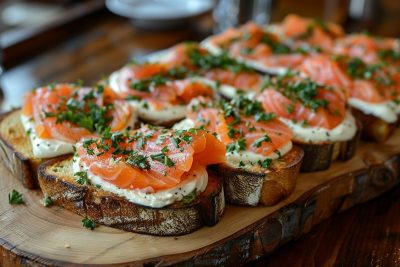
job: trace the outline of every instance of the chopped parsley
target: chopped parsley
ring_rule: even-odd
[[[246,142],[244,138],[241,138],[236,141],[227,145],[226,146],[227,152],[231,153],[236,152],[238,152],[246,150]]]
[[[378,53],[379,58],[384,61],[399,61],[400,59],[400,51],[399,51],[392,49],[382,49],[384,50],[379,50]]]
[[[78,93],[75,93],[73,97],[66,99],[56,106],[56,110],[51,112],[44,112],[45,117],[50,118],[56,118],[56,123],[70,122],[78,126],[86,129],[92,133],[100,133],[106,128],[113,118],[109,115],[111,110],[115,109],[112,104],[101,106],[102,105],[97,105],[94,101],[101,91],[99,88],[90,90],[87,94],[83,95],[83,101],[76,99]]]
[[[50,198],[45,192],[44,197],[42,200],[43,206],[46,207],[50,207],[53,203],[52,199]]]
[[[270,137],[266,134],[264,136],[256,140],[252,143],[252,146],[257,148],[261,147],[262,143],[265,142],[271,142],[271,141]]]
[[[129,87],[134,90],[142,92],[149,92],[151,91],[151,87],[155,87],[161,85],[165,85],[168,80],[169,79],[165,77],[160,74],[157,74],[149,78],[137,81],[130,83]]]
[[[202,70],[207,70],[219,68],[229,70],[236,73],[239,72],[254,72],[254,69],[249,66],[234,59],[229,56],[225,52],[219,55],[215,55],[208,53],[204,54],[203,55],[199,49],[191,49],[188,54],[191,63]]]
[[[272,162],[272,159],[268,158],[264,160],[259,160],[258,163],[261,168],[268,169],[270,166]]]
[[[172,167],[176,165],[175,164],[164,152],[159,152],[161,153],[157,153],[150,156],[152,160],[157,161],[163,164],[168,167]]]
[[[393,84],[393,81],[388,74],[384,71],[382,63],[371,64],[367,64],[359,58],[349,58],[346,63],[347,67],[346,68],[346,73],[350,76],[355,79],[359,79],[374,80],[376,83],[388,86]],[[377,74],[379,70],[379,76]]]
[[[149,170],[150,168],[150,164],[147,157],[143,155],[138,154],[136,151],[132,151],[125,160],[127,164],[140,169],[143,170]]]
[[[82,223],[83,227],[87,228],[91,230],[94,230],[97,226],[97,224],[92,220],[86,217],[83,220],[82,218]]]
[[[80,171],[75,173],[74,172],[75,180],[75,181],[81,185],[90,185],[91,183],[89,177],[88,179],[88,175],[86,171]]]
[[[17,190],[13,189],[11,193],[8,194],[8,198],[9,204],[13,204],[11,205],[18,204],[24,204],[25,202],[21,193],[20,194]]]
[[[263,85],[267,87],[272,87],[276,90],[280,92],[294,102],[299,101],[305,106],[315,111],[320,107],[327,108],[328,104],[327,100],[317,98],[318,90],[320,88],[324,88],[328,89],[328,87],[320,85],[314,82],[309,78],[298,80],[294,80],[290,79],[293,74],[292,73],[288,73],[279,76],[275,79],[272,79]]]
[[[275,40],[274,36],[273,36],[269,34],[266,34],[262,37],[261,42],[269,46],[275,54],[288,54],[293,52],[289,46],[276,40]]]
[[[196,199],[197,195],[197,194],[196,190],[193,190],[192,192],[187,195],[183,196],[182,200],[180,201],[185,205],[187,205],[191,203]]]

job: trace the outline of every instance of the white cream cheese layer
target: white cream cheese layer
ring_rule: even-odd
[[[229,152],[226,153],[227,161],[228,165],[235,167],[239,167],[243,168],[250,167],[255,164],[256,164],[260,161],[263,161],[267,159],[275,160],[283,156],[289,152],[292,148],[292,143],[290,140],[289,142],[276,151],[267,156],[260,155],[251,151]],[[195,127],[195,123],[190,119],[186,119],[174,124],[173,128],[177,130],[186,130]]]
[[[258,164],[258,162],[261,162],[267,159],[275,160],[280,158],[286,154],[291,150],[293,146],[291,141],[289,141],[279,149],[276,151],[267,156],[265,156],[255,153],[251,151],[229,152],[226,153],[227,159],[227,163],[233,167],[239,167],[243,168],[250,167],[253,165]]]
[[[184,118],[186,115],[186,105],[174,105],[167,102],[161,109],[155,107],[152,103],[145,100],[141,100],[129,100],[129,103],[137,110],[138,116],[145,120],[157,123],[158,122],[163,123],[161,122],[175,121]],[[122,89],[120,88],[119,83],[120,71],[115,71],[117,72],[112,73],[109,79],[109,84],[112,89],[117,93],[121,93]],[[200,82],[209,85],[215,93],[217,83],[211,80],[199,77],[192,77],[188,79],[193,82]]]
[[[30,139],[32,146],[33,155],[37,158],[50,158],[59,156],[73,153],[75,144],[55,139],[45,139],[38,137],[38,136],[35,130],[35,124],[34,119],[26,116],[21,115],[20,119],[26,132]],[[133,110],[131,116],[127,125],[128,126],[134,126],[137,120],[136,114]]]
[[[162,190],[154,193],[151,188],[145,189],[122,189],[106,181],[90,172],[88,167],[82,163],[78,157],[74,157],[73,168],[74,173],[82,171],[86,171],[92,184],[101,188],[102,190],[110,192],[125,198],[132,203],[155,208],[160,208],[182,200],[184,196],[187,196],[195,191],[197,194],[202,192],[206,189],[208,182],[208,174],[205,167],[200,167],[190,172],[187,179],[186,179],[175,187],[170,189]]]
[[[302,126],[301,123],[295,123],[291,120],[283,118],[279,118],[283,122],[292,130],[294,135],[293,140],[309,143],[327,142],[344,141],[351,140],[349,139],[353,138],[357,130],[356,122],[353,116],[350,112],[347,112],[345,117],[343,121],[333,129],[328,129],[320,127],[316,127]]]
[[[22,115],[21,116],[21,121],[23,125],[25,130],[29,136],[32,146],[33,155],[38,158],[49,158],[67,154],[73,153],[73,148],[74,144],[63,141],[52,139],[43,139],[38,137],[35,131],[35,124],[32,118]]]
[[[395,104],[393,101],[388,101],[380,103],[370,103],[354,98],[349,98],[348,102],[350,106],[357,109],[361,111],[365,114],[368,115],[372,115],[383,120],[384,121],[388,123],[393,123],[397,121],[397,114],[400,113],[400,106]]]

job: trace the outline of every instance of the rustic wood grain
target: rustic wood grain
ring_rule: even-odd
[[[400,266],[400,226],[399,222],[400,218],[400,186],[396,186],[394,189],[378,198],[348,210],[323,222],[311,230],[311,231],[294,242],[290,242],[274,252],[256,262],[252,262],[246,265],[246,267],[254,266],[259,267],[264,266],[268,267],[295,266],[301,267],[310,266],[360,266],[364,267],[373,266]]]
[[[85,264],[114,264],[121,266],[128,264],[136,265],[149,264],[165,265],[179,263],[185,266],[235,265],[256,259],[271,252],[288,241],[299,237],[330,216],[377,196],[398,184],[400,180],[400,129],[384,144],[363,143],[354,159],[344,163],[336,163],[328,171],[302,174],[299,178],[296,189],[290,198],[273,207],[244,207],[228,206],[226,213],[220,223],[213,227],[205,227],[191,234],[178,237],[153,237],[125,232],[101,226],[92,232],[81,227],[81,217],[57,207],[47,208],[42,207],[40,202],[41,194],[35,191],[28,191],[1,165],[0,170],[2,177],[0,184],[3,199],[0,203],[0,238],[3,248],[3,261],[10,259],[14,260],[11,264],[36,263],[46,265]],[[23,193],[27,204],[19,206],[10,206],[6,200],[7,194],[14,188]]]

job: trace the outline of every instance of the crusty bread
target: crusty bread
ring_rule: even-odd
[[[191,202],[186,204],[180,202],[161,208],[154,208],[138,205],[128,201],[124,198],[90,185],[81,185],[76,182],[73,174],[72,165],[72,157],[66,157],[45,162],[40,166],[38,171],[39,183],[43,193],[50,197],[54,204],[62,206],[67,209],[101,224],[133,232],[163,236],[180,235],[189,233],[205,225],[211,226],[217,223],[223,215],[225,204],[223,187],[220,179],[210,173],[208,186],[205,191]]]
[[[250,170],[240,169],[234,168],[226,164],[215,165],[215,170],[218,175],[224,178],[224,189],[227,202],[234,204],[255,206],[259,204],[270,206],[274,205],[291,194],[295,188],[296,182],[303,156],[303,151],[298,147],[293,147],[292,150],[280,159],[274,161],[267,172],[256,165]]]
[[[26,188],[33,188],[37,187],[37,169],[39,165],[44,160],[37,158],[35,158],[32,151],[31,143],[29,137],[25,131],[20,120],[21,110],[17,109],[4,114],[0,116],[0,156],[5,165],[15,177],[21,181]]]
[[[312,143],[303,143],[298,141],[294,141],[295,144],[303,149],[304,153],[304,157],[303,162],[301,168],[301,172],[311,172],[325,170],[329,168],[333,161],[338,160],[345,161],[351,158],[355,155],[358,145],[361,131],[359,125],[356,133],[353,138],[347,141],[339,142]]]
[[[372,115],[368,115],[357,109],[352,108],[352,112],[356,119],[361,123],[362,127],[362,138],[368,141],[381,142],[387,140],[399,124],[400,120],[394,123],[388,123],[379,118]]]

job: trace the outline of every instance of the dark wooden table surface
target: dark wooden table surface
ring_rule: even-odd
[[[83,31],[75,27],[69,30],[77,32],[73,37],[5,71],[1,82],[5,97],[2,103],[2,109],[20,105],[22,101],[22,93],[37,86],[55,81],[74,81],[81,79],[89,84],[119,68],[132,57],[140,57],[152,51],[163,49],[183,40],[198,40],[207,34],[207,25],[201,24],[177,30],[159,32],[138,30],[133,28],[129,21],[109,14],[102,13],[87,22],[82,22]],[[248,264],[251,266],[400,266],[400,186],[379,198],[349,210],[324,222],[296,241],[287,244],[267,257]]]

